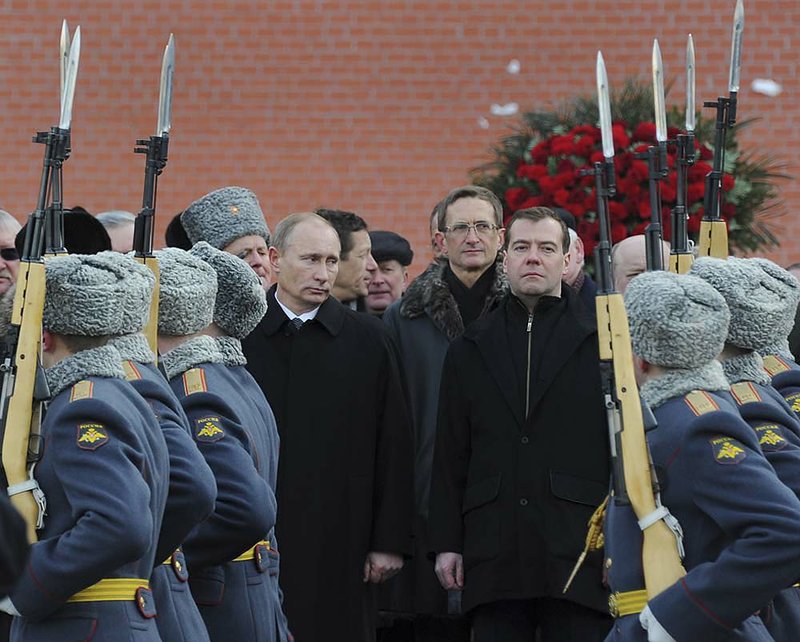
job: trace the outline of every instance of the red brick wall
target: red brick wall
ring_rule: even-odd
[[[216,1],[184,0],[0,0],[3,37],[0,47],[0,156],[3,160],[0,206],[23,218],[35,204],[43,148],[29,142],[31,134],[58,122],[58,37],[62,17],[83,28],[83,49],[75,103],[73,155],[65,167],[66,205],[80,203],[94,212],[112,208],[137,209],[141,200],[143,157],[132,154],[133,141],[154,131],[161,54],[170,30],[176,34],[177,62],[170,161],[159,185],[159,233],[171,215],[208,190],[231,183],[249,186],[258,193],[271,226],[288,213],[323,205],[354,210],[366,218],[373,229],[390,228],[409,236],[417,253],[415,273],[427,262],[427,216],[433,204],[451,188],[468,181],[468,170],[488,159],[487,150],[516,120],[489,115],[490,104],[516,102],[523,108],[548,108],[571,96],[593,92],[595,51],[602,48],[613,87],[635,74],[647,78],[653,36],[660,39],[667,79],[677,79],[670,101],[680,101],[686,32],[693,32],[697,49],[698,102],[726,92],[733,0],[643,0],[481,1],[387,0],[333,2],[324,0]],[[800,3],[796,0],[747,0],[739,116],[762,118],[743,138],[747,150],[771,153],[785,160],[791,173],[800,174],[800,140],[796,54],[800,47]],[[772,256],[782,263],[800,260],[799,221],[789,214],[779,221],[782,245]],[[755,94],[749,87],[754,78],[773,78],[785,87],[777,99]],[[781,190],[789,213],[800,205],[800,188],[788,181]],[[504,70],[513,57],[521,61],[521,73],[512,76]],[[481,116],[489,120],[488,130],[478,126]]]

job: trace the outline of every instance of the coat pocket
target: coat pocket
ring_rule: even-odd
[[[501,474],[497,474],[470,485],[465,491],[462,506],[462,511],[464,526],[464,546],[463,553],[465,569],[469,569],[480,563],[493,559],[499,553],[500,527],[500,511],[497,499],[501,488]]]
[[[608,491],[608,485],[603,483],[562,472],[550,471],[550,485],[552,494],[559,499],[596,508],[602,503]]]
[[[189,580],[192,594],[196,603],[203,606],[216,606],[222,603],[225,590],[225,576],[224,567],[220,566],[215,566],[192,571]]]

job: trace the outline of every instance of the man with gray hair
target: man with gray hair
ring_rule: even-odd
[[[648,423],[657,426],[646,433],[654,470],[658,472],[662,502],[682,526],[686,575],[654,597],[647,598],[642,570],[642,529],[629,504],[620,497],[611,497],[606,522],[606,566],[617,620],[608,641],[674,642],[678,640],[772,640],[756,613],[779,592],[800,578],[800,544],[796,536],[800,525],[800,500],[780,481],[762,453],[757,435],[721,393],[730,388],[717,357],[728,335],[730,313],[723,297],[711,285],[696,277],[655,270],[635,277],[626,290],[625,303],[630,323],[634,368],[642,400],[655,415]]]
[[[304,642],[366,642],[375,639],[374,585],[396,575],[410,551],[412,491],[411,432],[394,351],[383,325],[373,316],[354,312],[330,296],[339,270],[340,244],[336,230],[324,219],[313,212],[290,215],[278,224],[269,252],[270,264],[277,281],[267,294],[267,314],[243,342],[248,367],[273,407],[281,439],[277,489],[281,516],[276,528],[281,549],[284,608],[295,637]]]
[[[562,208],[554,208],[555,212],[564,222],[568,230],[570,241],[569,253],[570,259],[562,280],[577,292],[581,300],[593,316],[596,315],[595,297],[597,292],[597,286],[590,276],[585,271],[585,254],[583,240],[577,235],[575,218],[570,212]]]
[[[112,210],[97,214],[96,218],[104,227],[110,238],[112,251],[123,253],[129,253],[133,248],[134,227],[136,218],[131,212],[120,210]]]

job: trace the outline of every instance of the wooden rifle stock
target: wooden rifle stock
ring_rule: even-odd
[[[19,328],[18,340],[13,366],[14,373],[6,373],[6,377],[13,376],[13,389],[7,403],[2,449],[2,462],[9,487],[25,483],[31,478],[28,454],[32,422],[38,419],[40,402],[35,401],[35,388],[40,365],[41,333],[45,291],[45,267],[42,261],[23,261],[20,266],[13,306],[11,324]],[[11,496],[11,501],[26,521],[28,540],[32,543],[37,540],[36,529],[40,519],[40,507],[32,489]]]
[[[633,368],[633,358],[628,321],[622,295],[614,292],[596,296],[600,360],[612,363],[616,395],[622,420],[621,444],[626,492],[638,520],[654,513],[657,507],[654,493],[649,452],[646,440],[639,396]],[[663,520],[659,519],[643,531],[642,561],[646,588],[649,600],[686,575],[681,563],[676,536]]]
[[[723,259],[727,259],[728,255],[728,234],[725,220],[708,220],[702,219],[701,223],[698,242],[698,256],[703,257],[711,257]]]
[[[153,273],[155,277],[155,284],[152,296],[148,320],[143,332],[154,355],[158,355],[158,313],[160,290],[160,275],[158,261],[154,255],[148,256],[136,256],[135,260],[149,268]]]
[[[670,253],[670,259],[669,270],[674,273],[681,274],[687,274],[693,263],[693,257],[691,253],[682,253],[684,254]]]

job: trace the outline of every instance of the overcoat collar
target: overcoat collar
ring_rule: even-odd
[[[555,324],[541,354],[542,364],[538,369],[538,379],[532,383],[533,395],[530,411],[531,416],[535,413],[537,406],[558,374],[587,337],[596,334],[596,330],[575,293],[567,287],[562,287],[562,295],[566,306],[551,310],[562,317]],[[497,383],[520,428],[525,426],[524,404],[520,403],[514,371],[509,365],[510,346],[505,328],[507,305],[519,305],[509,293],[493,313],[480,319],[465,332],[464,338],[475,343],[488,370]],[[576,380],[575,387],[580,386],[581,382]]]
[[[427,315],[436,327],[440,331],[451,341],[460,336],[464,330],[464,325],[456,302],[444,278],[444,272],[448,264],[447,259],[440,259],[430,264],[426,270],[413,281],[403,296],[400,306],[401,317],[412,319]],[[486,300],[482,313],[484,315],[495,306],[497,302],[508,290],[507,280],[503,271],[501,255],[498,255],[495,271],[495,277]]]
[[[335,299],[329,296],[321,305],[313,322],[318,322],[333,336],[337,336],[341,330],[347,312],[344,306]],[[267,336],[271,336],[278,332],[288,320],[288,319],[275,298],[277,285],[273,285],[267,293],[268,308],[260,327]]]

